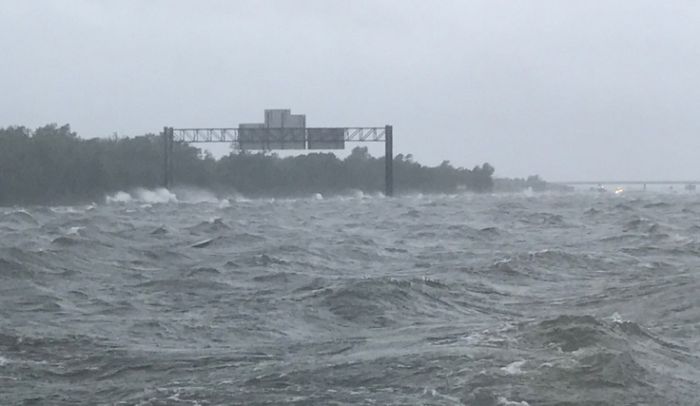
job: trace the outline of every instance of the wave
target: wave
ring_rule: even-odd
[[[16,247],[6,248],[0,246],[0,275],[28,277],[26,278],[53,275],[66,275],[73,270],[63,265],[73,263],[71,258],[73,254],[67,254],[59,250],[47,250],[43,249],[35,250],[24,249]]]
[[[604,344],[602,342],[615,334],[611,326],[607,326],[601,321],[590,315],[577,316],[565,315],[561,315],[554,319],[546,320],[539,323],[535,326],[532,332],[534,339],[542,344],[546,347],[554,347],[559,349],[564,352],[572,352],[587,347],[591,347],[597,344]]]
[[[518,283],[522,283],[522,278],[544,281],[557,281],[586,278],[590,272],[597,272],[611,269],[616,265],[610,259],[585,253],[573,253],[561,250],[546,249],[527,253],[519,253],[494,262],[485,268],[481,268],[483,276],[488,278],[496,276],[506,281],[512,282],[513,278],[518,278]]]
[[[604,405],[627,404],[666,404],[659,388],[659,382],[678,382],[678,389],[682,390],[693,387],[691,382],[684,378],[686,372],[674,370],[672,366],[683,362],[692,356],[689,349],[661,340],[650,331],[635,322],[624,320],[616,313],[606,319],[584,314],[562,314],[542,320],[520,323],[509,334],[508,355],[498,366],[494,365],[471,376],[463,386],[467,393],[466,404],[496,405],[501,404],[569,404],[573,405],[596,404]],[[515,352],[511,351],[513,346],[519,349]]]
[[[178,202],[177,196],[169,190],[165,188],[147,189],[139,188],[129,192],[119,191],[112,195],[105,196],[105,200],[107,204],[122,204],[135,202],[152,204],[157,203],[167,203]]]
[[[208,190],[189,187],[177,187],[172,189],[162,188],[138,188],[128,191],[118,191],[111,194],[107,194],[104,198],[105,203],[109,205],[120,204],[140,204],[144,205],[172,203],[187,204],[212,204],[217,205],[219,209],[227,209],[232,207],[234,203],[265,202],[271,203],[278,202],[293,202],[313,200],[324,200],[328,198],[320,193],[314,193],[305,197],[269,198],[249,198],[236,193],[225,194],[221,195]],[[329,199],[342,201],[349,200],[379,198],[384,196],[380,193],[368,194],[359,191],[355,191],[344,195],[333,195]]]
[[[659,351],[674,352],[687,352],[688,348],[656,337],[653,333],[637,323],[627,320],[623,320],[617,312],[610,317],[603,319],[588,315],[561,315],[555,318],[542,321],[525,328],[524,337],[525,341],[540,347],[553,348],[566,353],[574,353],[587,354],[581,350],[591,349],[595,352],[601,349],[620,352],[632,351],[635,344],[642,346],[654,345]]]
[[[638,217],[628,221],[623,225],[623,232],[637,232],[646,233],[651,235],[663,233],[668,228],[664,226],[647,218],[642,217]]]
[[[31,360],[46,362],[44,361],[58,358],[65,356],[70,359],[75,351],[82,349],[93,348],[97,345],[95,339],[84,335],[74,334],[68,334],[55,336],[31,335],[25,335],[8,329],[0,333],[0,349],[5,354],[12,357],[12,354],[21,354],[21,358],[26,361],[28,357]]]
[[[174,295],[182,293],[186,293],[190,294],[194,293],[210,295],[216,292],[225,292],[230,291],[231,286],[226,283],[209,279],[209,277],[218,275],[214,272],[203,271],[202,273],[190,271],[191,278],[172,278],[152,280],[135,285],[130,288],[142,290],[151,293],[159,292],[170,295]]]
[[[13,210],[15,211],[6,212],[0,219],[3,225],[24,226],[25,227],[30,226],[35,226],[39,225],[39,221],[30,213],[26,210]]]
[[[9,320],[0,335],[1,375],[18,379],[23,386],[9,388],[10,404],[21,404],[27,392],[50,404],[52,391],[27,389],[49,379],[60,393],[69,393],[77,380],[106,387],[94,397],[103,403],[117,403],[142,382],[198,382],[219,374],[233,383],[221,386],[220,400],[205,384],[200,401],[212,403],[283,403],[289,391],[313,403],[361,403],[369,395],[379,404],[415,403],[496,405],[692,404],[697,390],[699,359],[694,350],[698,278],[695,271],[700,251],[700,221],[679,211],[683,205],[643,207],[649,200],[627,202],[633,211],[612,207],[622,199],[564,197],[514,200],[510,197],[462,196],[399,197],[386,202],[363,196],[242,201],[233,196],[187,195],[179,189],[165,190],[162,205],[150,193],[124,192],[91,211],[29,207],[25,213],[0,212],[0,221],[12,231],[0,234],[0,318]],[[245,352],[270,355],[239,366],[226,357]],[[140,392],[125,401],[137,403],[147,395]],[[190,361],[201,357],[214,362],[195,366]],[[149,403],[169,403],[161,394]],[[373,391],[377,387],[394,387],[395,392]],[[675,240],[676,232],[689,240]]]
[[[349,280],[339,286],[327,286],[323,288],[316,287],[312,292],[312,296],[319,300],[319,305],[332,313],[341,325],[354,324],[370,327],[386,327],[409,323],[411,319],[424,317],[437,318],[446,313],[450,315],[463,310],[449,300],[448,286],[436,280],[426,279],[413,279],[403,280],[388,278]]]
[[[562,215],[544,212],[538,213],[531,213],[527,214],[519,219],[522,222],[526,224],[537,225],[553,226],[564,227],[570,227],[571,225],[567,223]]]
[[[208,221],[203,221],[196,225],[187,228],[191,233],[198,234],[210,234],[223,232],[231,228],[220,218],[213,218]]]
[[[5,278],[12,279],[21,278],[32,279],[33,275],[34,275],[32,271],[24,265],[19,262],[13,260],[0,257],[0,278],[4,279]]]

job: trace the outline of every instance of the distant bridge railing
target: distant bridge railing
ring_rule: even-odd
[[[648,181],[633,180],[631,181],[573,181],[563,182],[561,181],[549,182],[554,184],[569,185],[677,185],[696,184],[700,184],[700,181],[696,180],[684,181],[675,180],[663,181],[656,180]]]

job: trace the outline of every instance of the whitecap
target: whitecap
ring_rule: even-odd
[[[165,203],[178,202],[177,196],[169,190],[165,188],[159,188],[151,190],[139,188],[134,191],[134,197],[138,200],[142,202],[149,203]]]
[[[148,189],[142,188],[137,188],[131,192],[119,191],[111,195],[107,195],[105,198],[106,204],[122,204],[134,202],[141,203],[146,208],[150,207],[151,204],[164,203],[178,203],[178,198],[174,193],[165,188]]]
[[[74,227],[70,227],[66,233],[66,235],[79,235],[79,232],[84,229],[84,227],[76,226],[72,226]]]
[[[522,374],[523,372],[521,368],[526,362],[525,360],[520,360],[522,361],[517,361],[513,362],[506,366],[501,368],[501,370],[510,375],[515,375]]]
[[[126,203],[131,202],[132,198],[130,194],[122,191],[119,191],[115,193],[116,194],[106,196],[105,201],[106,199],[106,203],[110,204],[117,203]]]
[[[528,402],[524,401],[520,401],[520,402],[516,401],[512,401],[506,398],[507,397],[500,396],[502,397],[498,397],[497,401],[498,403],[496,404],[503,406],[530,406]]]
[[[615,312],[611,315],[610,315],[608,319],[612,322],[616,324],[622,324],[630,321],[628,320],[623,319],[621,315],[617,312]]]
[[[220,200],[215,194],[210,191],[203,189],[199,188],[185,187],[176,188],[177,202],[193,204],[204,203],[218,204]]]

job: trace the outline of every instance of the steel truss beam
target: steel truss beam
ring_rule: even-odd
[[[174,142],[197,143],[238,143],[238,128],[172,128],[173,138]],[[386,127],[349,127],[344,129],[344,142],[386,142]],[[309,130],[322,130],[325,128],[305,128],[305,136],[308,140],[308,134]]]

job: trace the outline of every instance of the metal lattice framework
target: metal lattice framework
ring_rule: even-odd
[[[177,142],[194,143],[232,143],[237,144],[239,139],[239,132],[238,128],[172,128],[173,141]],[[386,127],[350,127],[344,129],[344,142],[386,142]],[[324,128],[305,128],[307,138],[309,130],[321,130]]]

